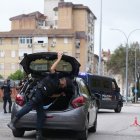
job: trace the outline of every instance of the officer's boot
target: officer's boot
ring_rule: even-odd
[[[9,113],[11,113],[11,108],[9,106]]]
[[[11,105],[9,105],[9,113],[11,113]]]
[[[4,113],[7,113],[6,109],[4,107]]]
[[[6,106],[4,106],[3,109],[4,109],[4,113],[7,113],[6,108]]]
[[[6,125],[13,131],[16,130],[15,126],[14,126],[18,119],[19,118],[15,117]]]
[[[41,130],[37,130],[36,133],[36,140],[43,140],[42,131]]]

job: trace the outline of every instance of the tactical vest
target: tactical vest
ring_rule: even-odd
[[[59,79],[57,77],[53,77],[53,78],[50,76],[48,76],[46,77],[38,83],[38,89],[40,89],[44,95],[49,96],[50,96],[57,93],[59,89]]]

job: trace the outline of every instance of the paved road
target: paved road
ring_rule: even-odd
[[[94,134],[89,135],[88,140],[140,140],[140,126],[138,125],[134,125],[133,126],[135,117],[137,117],[137,121],[139,125],[140,123],[140,104],[127,104],[127,107],[126,104],[123,108],[121,113],[114,113],[113,111],[105,110],[101,110],[101,111],[98,115],[98,125],[97,132],[93,135]]]
[[[126,104],[123,108],[121,113],[114,113],[114,111],[106,110],[100,110],[99,114],[98,115],[98,123],[97,132],[93,134],[91,132],[89,135],[88,140],[139,140],[140,138],[140,126],[135,126],[133,125],[135,117],[137,117],[137,120],[140,125],[140,104],[127,104],[127,107]],[[32,131],[26,132],[23,138],[14,138],[12,134],[10,129],[7,127],[7,123],[8,123],[10,119],[10,113],[4,114],[2,110],[2,105],[0,102],[0,139],[5,140],[34,140],[35,138],[35,131]],[[70,133],[62,132],[49,132],[47,135],[47,140],[75,140],[75,137],[73,133],[69,132]]]

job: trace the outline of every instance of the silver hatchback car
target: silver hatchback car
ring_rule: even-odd
[[[73,93],[69,93],[64,96],[61,96],[57,98],[49,98],[46,100],[44,100],[44,110],[46,113],[46,118],[44,124],[44,132],[48,129],[53,130],[51,129],[60,130],[71,130],[76,132],[76,138],[79,140],[87,140],[89,130],[91,132],[96,132],[97,122],[97,110],[96,99],[93,94],[92,96],[87,86],[83,80],[83,79],[76,77],[78,76],[80,64],[79,63],[76,59],[70,56],[64,55],[63,54],[61,62],[58,65],[56,72],[61,73],[62,73],[72,79],[74,86]],[[32,91],[34,87],[39,80],[45,76],[49,74],[49,70],[52,63],[56,60],[57,56],[57,53],[49,52],[40,52],[42,53],[26,54],[20,64],[24,67],[23,68],[27,75],[29,75],[25,82],[23,87],[20,92],[16,97],[15,102],[12,109],[11,118],[12,119],[15,115],[30,99],[32,95]],[[37,111],[33,110],[27,114],[20,119],[16,124],[16,130],[12,132],[15,137],[21,137],[23,136],[25,131],[34,130],[36,129],[36,112]]]

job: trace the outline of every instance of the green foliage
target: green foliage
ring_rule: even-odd
[[[24,72],[20,71],[22,70],[18,70],[14,73],[12,74],[7,78],[14,80],[22,80],[25,76]]]
[[[0,79],[3,79],[3,77],[0,73]]]
[[[112,71],[115,74],[121,74],[124,79],[126,72],[126,46],[120,45],[114,52],[111,56],[110,60],[111,61],[107,62],[107,69]],[[137,73],[140,73],[140,56],[139,49],[139,45],[136,41],[136,43],[130,44],[128,48],[128,80],[133,81],[134,81],[135,77],[135,57],[136,55],[136,60],[137,64],[136,65]]]
[[[107,69],[110,70],[115,74],[119,74],[124,75],[125,69],[125,58],[126,54],[125,56],[126,52],[126,47],[123,47],[121,44],[114,52],[111,56],[110,61],[107,62]]]

